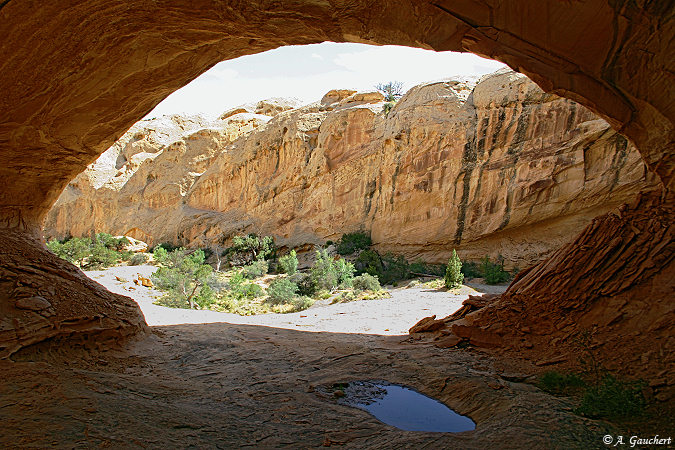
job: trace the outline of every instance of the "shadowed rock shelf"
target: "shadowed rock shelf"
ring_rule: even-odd
[[[217,324],[158,326],[150,338],[119,350],[95,354],[67,351],[51,358],[42,351],[16,355],[17,363],[0,362],[6,381],[0,384],[0,396],[3,400],[0,446],[50,446],[52,442],[91,447],[106,446],[131,448],[150,447],[208,447],[245,448],[346,446],[350,448],[419,448],[426,445],[436,448],[485,448],[502,441],[505,448],[553,448],[593,448],[601,437],[611,431],[606,425],[573,415],[568,402],[548,395],[528,384],[509,382],[499,377],[500,369],[492,357],[462,350],[446,350],[398,343],[402,337],[331,333],[312,333],[274,328]],[[461,414],[468,415],[479,424],[475,430],[462,433],[430,433],[403,431],[381,423],[367,412],[337,404],[320,393],[320,387],[363,378],[380,379],[407,385],[442,401]]]

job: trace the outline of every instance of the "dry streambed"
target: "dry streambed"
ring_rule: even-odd
[[[129,296],[137,302],[143,311],[149,325],[171,325],[176,324],[225,322],[235,324],[252,324],[319,332],[323,331],[349,333],[361,333],[391,335],[406,334],[411,326],[421,319],[435,314],[439,317],[444,317],[456,311],[468,295],[478,293],[468,285],[451,292],[421,287],[392,289],[390,298],[357,301],[331,305],[329,301],[317,301],[314,306],[304,311],[286,314],[267,314],[248,316],[210,311],[169,308],[152,304],[157,296],[161,295],[161,291],[134,284],[132,279],[137,279],[139,275],[148,278],[157,268],[148,264],[141,266],[121,266],[99,271],[89,271],[87,275],[113,292]],[[496,289],[505,289],[498,285]]]
[[[349,448],[601,448],[602,436],[611,432],[602,424],[573,415],[568,401],[547,395],[530,384],[512,381],[519,377],[507,376],[491,356],[471,349],[441,349],[427,345],[411,345],[404,336],[380,336],[376,324],[349,325],[356,319],[348,319],[343,326],[370,327],[374,332],[332,332],[325,329],[337,325],[321,314],[334,308],[356,307],[352,303],[310,309],[304,312],[315,324],[310,334],[304,327],[268,323],[264,326],[236,323],[196,323],[154,326],[149,336],[116,349],[85,350],[75,346],[39,346],[16,355],[15,362],[0,362],[5,381],[0,386],[0,447],[26,446],[71,448],[90,447],[136,448],[261,448],[280,447],[303,448],[339,445]],[[340,404],[325,390],[334,384],[371,379],[409,386],[442,402],[476,422],[476,430],[459,433],[437,433],[404,431],[382,423],[364,411]],[[379,321],[388,316],[384,300],[372,300],[365,303],[380,305]],[[201,320],[215,316],[187,315],[171,319]],[[415,289],[408,300],[410,305],[426,292]],[[158,320],[152,309],[142,306],[150,322]],[[263,316],[242,320],[262,320]],[[222,321],[226,315],[215,313]],[[208,311],[191,311],[201,315]]]

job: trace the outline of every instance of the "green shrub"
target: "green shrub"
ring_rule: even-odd
[[[199,305],[200,309],[207,309],[216,302],[217,299],[216,294],[209,284],[204,284],[195,296],[194,300],[197,305]]]
[[[383,108],[383,112],[386,117],[393,108],[396,103],[397,102],[392,101],[384,103]]]
[[[538,376],[537,384],[542,390],[557,395],[567,395],[571,391],[585,387],[585,382],[578,375],[570,373],[571,374],[565,374],[555,371],[548,371]]]
[[[47,248],[61,258],[73,263],[86,270],[90,270],[99,269],[112,266],[118,263],[119,260],[125,260],[131,258],[131,253],[124,250],[124,246],[129,243],[128,239],[124,237],[120,238],[116,238],[109,234],[105,233],[98,233],[93,241],[88,238],[69,238],[63,241],[53,240],[47,243]]]
[[[91,252],[92,241],[88,238],[68,238],[63,241],[53,240],[47,243],[47,248],[59,257],[65,260],[82,267],[84,260]]]
[[[232,246],[226,250],[230,262],[234,265],[246,265],[258,260],[262,260],[269,259],[276,250],[276,248],[273,237],[269,236],[260,237],[253,233],[243,236],[235,236],[232,240]]]
[[[481,269],[481,264],[474,262],[463,262],[461,270],[465,278],[469,279],[476,278],[483,278],[483,273]]]
[[[155,255],[159,254],[163,265],[151,277],[154,284],[160,289],[167,291],[166,297],[173,300],[184,308],[188,307],[191,309],[213,301],[214,293],[207,285],[212,275],[212,269],[210,265],[204,263],[204,253],[200,249],[190,253],[184,249],[178,249],[169,253],[162,249],[155,249]]]
[[[96,270],[112,266],[116,264],[122,255],[113,249],[106,247],[98,243],[92,247],[91,252],[84,267],[85,269]]]
[[[443,277],[446,271],[446,265],[438,264],[429,264],[424,262],[420,260],[417,260],[409,265],[409,271],[411,275],[416,274],[421,274],[438,276]]]
[[[168,242],[158,244],[150,250],[154,253],[157,249],[161,248],[167,251],[168,252],[172,252],[180,248],[180,245],[175,245],[172,243]]]
[[[348,288],[352,286],[353,279],[355,270],[352,263],[341,258],[334,262],[334,264],[337,275],[337,279],[338,287],[343,288]]]
[[[269,266],[267,261],[263,260],[256,260],[251,264],[243,267],[242,273],[246,279],[255,279],[263,276],[268,273]]]
[[[354,278],[352,283],[355,290],[364,291],[378,291],[382,290],[382,289],[377,276],[374,276],[367,273],[361,275]]]
[[[269,297],[268,302],[275,305],[285,303],[290,303],[295,297],[298,290],[298,286],[287,278],[277,278],[272,282],[267,290]]]
[[[368,249],[362,251],[357,258],[355,262],[355,266],[359,274],[367,273],[378,277],[381,285],[392,284],[398,281],[408,279],[410,276],[409,264],[403,255],[395,256],[390,253],[381,256],[373,250]]]
[[[129,263],[129,265],[135,266],[140,265],[146,264],[149,258],[147,254],[143,253],[136,253],[130,258]]]
[[[283,273],[287,273],[288,275],[292,275],[296,273],[298,265],[298,259],[295,250],[290,250],[292,251],[288,254],[279,258],[279,267]]]
[[[645,401],[641,391],[642,385],[636,382],[626,382],[620,381],[611,375],[607,375],[599,384],[590,387],[583,396],[581,404],[576,411],[579,414],[591,418],[597,418],[616,419],[633,417],[641,414],[645,407]]]
[[[462,265],[461,261],[457,255],[455,249],[453,249],[452,255],[447,265],[444,279],[446,288],[453,288],[460,287],[462,284],[464,276],[461,272]]]
[[[365,250],[361,251],[354,263],[357,273],[361,274],[366,273],[375,276],[382,275],[384,267],[380,255],[376,251],[369,249]]]
[[[329,256],[326,250],[317,251],[317,258],[315,264],[311,269],[310,274],[313,283],[317,290],[327,290],[329,291],[337,287],[338,283],[338,276],[333,263],[333,259]]]
[[[326,249],[317,252],[317,258],[315,263],[310,272],[311,279],[316,290],[322,290],[331,291],[335,289],[339,286],[347,287],[351,285],[351,281],[354,273],[354,265],[342,259],[335,261],[328,253]]]
[[[159,264],[169,267],[173,267],[179,264],[182,259],[184,258],[187,251],[181,247],[168,251],[164,247],[160,245],[155,247],[153,251],[153,256],[155,261]]]
[[[481,269],[485,283],[490,285],[502,283],[508,281],[511,277],[509,273],[504,270],[503,265],[503,261],[498,261],[498,263],[491,263],[487,255],[481,262]]]
[[[126,237],[114,238],[111,234],[105,233],[98,233],[96,236],[96,242],[106,248],[111,249],[117,251],[122,251],[124,248],[124,246],[130,244],[130,242]]]
[[[296,312],[306,310],[314,304],[314,300],[311,298],[305,296],[295,297],[292,301],[293,311],[291,312]]]
[[[372,243],[370,235],[364,232],[356,232],[344,234],[337,244],[337,252],[341,255],[350,255],[356,252],[355,251],[369,248]]]
[[[405,257],[401,255],[395,256],[391,253],[387,253],[382,257],[383,267],[383,271],[378,276],[380,283],[384,285],[392,284],[398,281],[408,279],[410,276],[409,265]]]
[[[229,287],[228,294],[237,300],[257,298],[263,294],[262,288],[257,284],[247,281],[241,273],[237,273],[232,276],[228,283]]]
[[[316,287],[310,274],[297,272],[288,279],[298,286],[298,295],[303,296],[311,297],[315,295],[317,291]]]

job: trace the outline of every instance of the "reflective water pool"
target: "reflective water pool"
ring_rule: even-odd
[[[476,425],[470,418],[460,415],[439,401],[406,387],[379,381],[357,381],[333,386],[336,392],[343,391],[344,398],[340,392],[338,403],[362,409],[368,412],[384,423],[408,431],[447,432],[458,432],[474,430]]]

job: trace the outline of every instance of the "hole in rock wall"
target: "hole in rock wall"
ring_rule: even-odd
[[[468,294],[501,293],[516,270],[540,261],[575,234],[602,209],[614,207],[643,184],[644,168],[636,151],[591,112],[573,102],[544,93],[532,81],[497,62],[466,53],[436,52],[404,47],[325,43],[285,47],[220,63],[160,103],[68,186],[46,220],[46,237],[122,235],[133,241],[128,250],[147,252],[161,244],[170,252],[180,246],[204,250],[201,262],[217,270],[204,287],[188,280],[184,295],[166,294],[175,290],[170,281],[154,274],[153,260],[141,253],[130,258],[128,267],[90,273],[93,278],[115,292],[134,297],[141,304],[151,325],[222,320],[222,316],[205,310],[253,315],[265,312],[295,312],[273,323],[312,329],[321,320],[326,330],[400,335],[424,316],[453,314]],[[308,292],[318,247],[353,264],[357,274],[375,275],[389,291],[365,295],[347,282],[316,286]],[[270,260],[251,270],[255,258],[235,262],[226,252],[234,236],[251,233],[273,236],[279,249],[266,255]],[[467,287],[444,291],[445,265],[456,247],[465,261],[463,272]],[[284,277],[277,258],[296,248],[302,274]],[[370,244],[344,252],[340,248],[343,233],[369,234]],[[233,261],[245,277],[233,281],[227,264]],[[382,317],[391,302],[408,313]],[[321,306],[332,308],[330,325],[318,311]],[[78,261],[84,269],[100,269],[85,258]],[[204,310],[185,313],[153,305]],[[375,299],[364,308],[354,300]],[[263,300],[274,289],[275,300]]]

